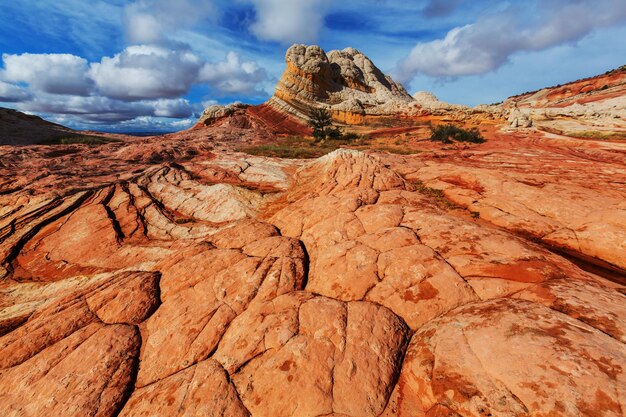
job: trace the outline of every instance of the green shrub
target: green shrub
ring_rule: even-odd
[[[342,139],[344,135],[340,127],[330,127],[326,129],[326,136],[330,139]]]
[[[484,143],[485,141],[480,132],[476,127],[469,129],[464,129],[451,124],[440,125],[431,129],[432,132],[430,140],[440,142],[446,144],[450,144],[456,141],[457,142]]]
[[[342,135],[342,139],[346,140],[347,141],[355,141],[361,138],[361,136],[353,132],[347,132]]]

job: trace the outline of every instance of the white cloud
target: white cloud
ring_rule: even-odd
[[[125,120],[129,120],[142,115],[154,113],[154,106],[144,102],[128,103],[103,97],[93,96],[89,97],[79,96],[67,96],[40,94],[30,101],[22,103],[18,106],[19,110],[33,112],[69,115],[73,115],[85,121],[102,121],[115,122]]]
[[[189,128],[195,124],[196,119],[192,118],[179,120],[169,119],[165,119],[160,117],[148,116],[143,116],[130,120],[121,122],[115,125],[115,130],[122,132],[164,132],[177,131]]]
[[[34,54],[26,53],[19,55],[3,54],[4,68],[0,75],[3,81],[28,83],[32,89],[48,93],[59,94],[84,95],[88,94],[90,83],[86,75],[88,63],[84,58],[69,54]]]
[[[193,113],[193,108],[189,101],[185,99],[161,99],[154,102],[154,116],[160,117],[173,118],[183,118],[190,117]]]
[[[495,70],[508,62],[510,56],[521,51],[540,51],[562,44],[576,42],[597,29],[608,27],[626,21],[626,3],[622,0],[554,0],[549,2],[528,3],[526,8],[512,7],[480,19],[476,23],[455,28],[448,32],[445,38],[417,44],[408,56],[398,64],[398,72],[400,80],[406,82],[420,73],[435,77],[451,77],[482,74]]]
[[[124,24],[127,37],[131,43],[156,43],[164,41],[168,35],[181,29],[190,27],[202,20],[212,16],[216,11],[211,0],[140,0],[126,6],[124,12]]]
[[[250,27],[253,34],[260,39],[265,40],[277,41],[283,43],[306,42],[315,42],[319,32],[323,26],[325,14],[330,4],[330,0],[251,0],[256,10],[256,20]]]
[[[226,60],[213,64],[208,63],[203,66],[200,72],[199,78],[201,82],[205,82],[212,86],[220,92],[231,94],[241,94],[258,95],[263,93],[258,90],[258,85],[267,79],[267,74],[265,70],[261,68],[253,61],[248,61],[242,62],[238,54],[232,51],[227,54]]]
[[[19,102],[29,100],[33,95],[26,90],[16,85],[11,84],[0,81],[0,102]]]
[[[165,118],[188,118],[194,114],[194,107],[185,99],[171,99],[147,100],[132,102],[126,102],[99,96],[89,96],[91,97],[60,95],[40,94],[32,100],[18,104],[18,109],[22,111],[70,116],[74,119],[88,123],[95,122],[120,122],[146,116]]]
[[[100,93],[108,97],[129,101],[150,98],[169,98],[181,96],[186,93],[193,84],[197,82],[199,70],[203,64],[199,58],[189,51],[184,50],[180,51],[170,50],[159,46],[147,45],[137,45],[128,47],[122,52],[112,57],[104,57],[101,62],[92,64],[89,73]]]

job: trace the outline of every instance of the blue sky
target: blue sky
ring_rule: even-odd
[[[260,103],[269,98],[284,68],[284,52],[293,43],[318,44],[328,51],[352,46],[364,52],[384,71],[403,83],[409,92],[429,90],[444,101],[473,105],[500,101],[511,95],[600,73],[626,63],[626,0],[522,0],[517,1],[461,0],[344,0],[340,2],[328,0],[22,0],[0,4],[0,105],[35,114],[75,128],[129,131],[167,131],[188,128],[206,105],[234,102]]]

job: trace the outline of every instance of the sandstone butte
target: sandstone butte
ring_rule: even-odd
[[[0,416],[175,416],[496,417],[625,416],[626,408],[626,144],[623,140],[626,71],[622,69],[597,77],[512,98],[499,105],[471,108],[443,103],[425,92],[411,96],[355,49],[326,53],[317,47],[294,46],[287,52],[287,67],[274,96],[264,105],[209,108],[194,129],[170,135],[145,138],[122,137],[103,145],[0,146]],[[422,152],[407,156],[366,149],[340,149],[314,160],[271,158],[240,153],[237,146],[279,141],[283,134],[307,134],[306,113],[324,105],[337,120],[388,143],[399,140]],[[440,146],[420,139],[422,125],[449,121],[479,128],[488,140],[484,144]],[[12,113],[24,123],[12,135],[26,144],[51,125]],[[615,135],[601,139],[572,133],[592,130]]]

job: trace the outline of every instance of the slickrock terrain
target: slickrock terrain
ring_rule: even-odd
[[[264,105],[208,109],[194,129],[160,137],[125,138],[95,146],[79,145],[0,146],[0,408],[3,416],[155,416],[512,417],[616,417],[626,415],[626,142],[576,138],[530,128],[512,129],[506,118],[436,114],[424,110],[383,129],[361,125],[380,137],[412,132],[403,139],[422,151],[409,156],[369,150],[339,149],[313,160],[269,158],[239,152],[240,145],[279,141],[278,132],[307,128],[299,118],[274,104],[276,96]],[[295,47],[311,60],[294,57],[287,70],[294,84],[279,84],[278,92],[300,91],[285,102],[297,110],[297,103],[338,105],[347,90],[379,97],[382,103],[413,102],[400,86],[381,74],[363,55],[352,49],[325,54],[319,48]],[[488,141],[483,144],[440,146],[416,137],[418,125],[448,119],[476,122]],[[437,100],[421,93],[416,101],[433,103]],[[328,83],[323,91],[308,88]]]

